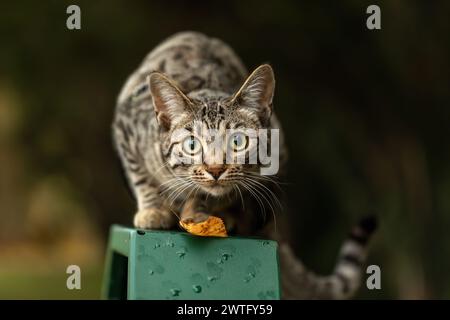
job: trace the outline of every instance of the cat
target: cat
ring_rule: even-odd
[[[282,210],[282,195],[279,181],[286,172],[287,153],[282,129],[274,111],[273,101],[275,86],[275,79],[272,67],[267,64],[260,65],[250,74],[236,53],[222,41],[197,32],[176,33],[164,41],[148,54],[138,69],[128,78],[118,98],[112,129],[115,148],[118,154],[130,188],[137,202],[137,211],[134,217],[134,227],[144,229],[168,229],[176,227],[178,219],[201,222],[211,215],[222,217],[230,235],[267,237],[278,241],[281,270],[282,295],[284,299],[318,298],[338,299],[351,297],[359,286],[362,265],[365,259],[367,243],[376,226],[373,218],[364,220],[354,229],[343,246],[334,273],[329,276],[319,276],[306,269],[293,253],[288,243],[276,225],[277,212]],[[277,150],[278,174],[270,176],[261,174],[262,163],[229,163],[209,152],[210,137],[199,136],[197,128],[214,129],[224,148],[231,154],[242,152],[250,154],[250,137],[245,134],[247,129],[258,130],[267,129],[278,130]],[[200,161],[180,161],[180,157],[186,160],[200,159]],[[269,139],[267,146],[274,142]]]

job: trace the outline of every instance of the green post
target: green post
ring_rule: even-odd
[[[184,232],[164,231],[142,231],[115,225],[111,229],[106,258],[102,297],[106,299],[196,299],[280,299],[280,289],[277,250],[277,243],[269,240],[232,237],[225,238],[197,237]]]

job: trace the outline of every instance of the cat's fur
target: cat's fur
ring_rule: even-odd
[[[258,165],[215,164],[205,152],[202,164],[182,165],[174,161],[174,147],[183,143],[182,139],[174,141],[172,133],[182,128],[188,136],[192,134],[194,120],[201,121],[203,126],[223,131],[227,128],[280,128],[273,110],[273,100],[275,81],[272,69],[269,65],[261,65],[250,75],[241,61],[229,46],[219,40],[194,32],[183,32],[170,37],[150,52],[141,65],[129,78],[119,96],[113,126],[114,141],[130,186],[137,202],[137,212],[134,217],[134,224],[137,228],[152,229],[176,227],[177,218],[201,221],[211,214],[223,218],[230,233],[247,236],[252,234],[279,240],[281,269],[284,298],[348,298],[358,287],[362,264],[365,256],[365,244],[373,229],[373,223],[367,221],[353,230],[351,237],[344,245],[334,274],[326,277],[317,276],[309,271],[294,257],[289,246],[275,229],[273,218],[282,206],[277,204],[279,197],[279,186],[276,179],[259,175]],[[282,133],[280,129],[280,177],[284,171],[287,154]],[[190,146],[197,147],[197,141]]]

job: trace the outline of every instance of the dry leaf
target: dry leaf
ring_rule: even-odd
[[[179,222],[180,226],[190,233],[199,236],[225,237],[227,237],[226,229],[222,219],[214,216],[209,216],[207,220],[197,223],[194,222],[190,219],[185,220]]]

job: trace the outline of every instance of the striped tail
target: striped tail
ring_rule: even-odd
[[[353,228],[348,238],[342,245],[334,271],[330,276],[321,276],[310,271],[296,258],[289,245],[286,243],[281,244],[279,254],[280,258],[283,295],[283,299],[347,299],[352,297],[360,286],[362,269],[366,259],[368,243],[377,226],[377,222],[375,216],[370,216],[360,221],[358,225]]]

